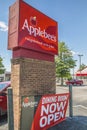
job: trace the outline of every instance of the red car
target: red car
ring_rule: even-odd
[[[0,82],[0,116],[1,116],[7,113],[7,88],[10,87],[10,81],[5,81],[7,82]]]
[[[70,80],[66,81],[66,85],[83,85],[83,80],[79,80],[75,79],[74,80]]]

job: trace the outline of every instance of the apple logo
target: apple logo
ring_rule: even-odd
[[[31,15],[30,20],[31,24],[35,26],[36,26],[37,21],[36,20],[36,16],[32,17]]]
[[[25,97],[27,98],[24,98],[24,103],[28,103],[29,101],[29,97]]]

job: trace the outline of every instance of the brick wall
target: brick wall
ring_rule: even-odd
[[[24,58],[18,58],[16,59],[12,59],[12,70],[11,79],[11,83],[13,90],[13,96],[14,112],[14,123],[15,129],[13,130],[20,130],[20,122],[21,106],[21,96],[24,96],[29,95],[27,96],[34,95],[32,96],[36,95],[53,94],[55,93],[55,64],[54,62],[38,60],[34,59]]]

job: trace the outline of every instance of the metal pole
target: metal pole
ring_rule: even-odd
[[[69,91],[70,95],[69,106],[69,117],[73,117],[73,108],[72,95],[72,85],[69,85]]]
[[[8,87],[8,130],[14,130],[14,126],[13,115],[13,94],[11,86],[9,89]]]
[[[81,54],[77,55],[79,56],[79,63],[80,75],[80,80],[81,78],[81,56],[84,56]]]
[[[74,78],[74,66],[73,68],[73,80]]]
[[[74,60],[75,64],[73,67],[73,80],[74,78],[74,70],[76,65],[76,61],[78,60]]]

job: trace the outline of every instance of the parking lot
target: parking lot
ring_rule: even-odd
[[[75,124],[75,125],[79,124],[79,126],[80,128],[81,126],[80,127],[81,123],[82,125],[84,124],[85,126],[82,126],[83,127],[87,126],[86,125],[87,123],[87,86],[74,86],[72,87],[73,105],[73,116],[72,120],[69,118],[65,121],[63,123],[59,123],[61,124],[56,127],[58,128],[54,127],[53,129],[51,128],[50,130],[58,130],[56,129],[61,128],[61,130],[63,129],[63,124],[64,126],[64,130],[67,128],[67,130],[68,130],[68,126],[70,130],[71,124],[73,129],[71,130],[75,129],[73,127],[73,123],[72,125],[71,123],[69,127],[69,123],[74,122]],[[56,89],[56,93],[65,93],[69,92],[69,87],[67,86],[57,86]],[[8,125],[7,120],[4,120],[2,123],[0,120],[0,130],[8,130]],[[67,111],[66,116],[69,117],[69,105]],[[78,122],[80,123],[76,123],[77,122]],[[75,126],[77,127],[79,127],[77,126]]]
[[[87,86],[72,86],[72,99],[73,103],[72,101],[73,105],[73,116],[87,116]],[[69,92],[69,87],[68,86],[64,86],[60,87],[62,86],[57,86],[56,92],[59,93],[64,93]],[[69,110],[67,110],[67,116],[69,116]]]

